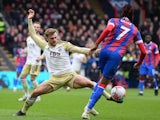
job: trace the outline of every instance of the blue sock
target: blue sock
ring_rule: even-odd
[[[18,78],[15,78],[14,81],[14,87],[17,87],[18,82]]]
[[[153,85],[154,89],[158,89],[158,85],[156,79],[153,80]]]
[[[94,88],[90,97],[90,99],[92,99],[94,94],[98,87],[98,85],[97,83],[94,87]]]
[[[90,98],[90,100],[88,106],[89,109],[92,109],[101,96],[103,94],[104,88],[98,85],[96,85],[94,89]],[[97,86],[97,87],[96,88],[96,86]]]
[[[140,80],[142,81],[139,81],[139,88],[140,92],[143,92],[144,90],[144,81]]]

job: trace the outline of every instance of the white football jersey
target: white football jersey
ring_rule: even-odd
[[[35,43],[31,37],[28,37],[26,41],[27,43],[27,59],[26,64],[33,65],[41,65],[41,61],[37,62],[36,60],[40,55],[41,57],[41,48]]]
[[[80,72],[81,67],[83,60],[84,62],[85,56],[86,55],[79,53],[73,53],[72,56],[72,66],[73,70],[78,71],[76,72]]]
[[[47,44],[44,49],[44,53],[46,60],[47,67],[50,74],[53,75],[59,75],[64,74],[71,71],[74,71],[71,65],[70,57],[69,56],[69,52],[77,52],[85,54],[88,54],[90,49],[86,48],[79,47],[75,46],[68,42],[64,41],[60,41],[55,47],[51,46],[50,46]]]
[[[48,45],[45,47],[44,52],[46,60],[46,62],[48,70],[51,75],[58,75],[66,73],[70,71],[72,71],[72,69],[70,61],[69,52],[68,53],[65,49],[65,45],[64,47],[63,44],[58,44],[54,47],[51,47]]]

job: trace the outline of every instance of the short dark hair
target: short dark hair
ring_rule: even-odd
[[[132,22],[133,18],[133,9],[131,5],[129,4],[126,5],[122,8],[121,17],[126,17],[130,19]]]

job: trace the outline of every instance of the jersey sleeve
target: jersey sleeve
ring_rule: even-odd
[[[20,57],[18,56],[16,56],[15,60],[15,64],[18,65],[20,61]]]
[[[155,66],[157,66],[159,62],[159,52],[157,44],[154,43],[154,50],[155,58],[156,62],[155,60]]]
[[[114,19],[113,18],[109,20],[107,25],[106,28],[105,28],[96,42],[98,44],[105,39],[105,38],[108,34],[110,32],[115,28]]]
[[[43,39],[40,35],[37,35],[33,26],[32,19],[28,19],[28,27],[29,33],[32,38],[39,47],[43,50],[44,50],[44,49],[47,44],[48,43],[44,40]]]
[[[108,22],[107,26],[108,25],[112,25],[111,26],[115,27],[114,19],[112,17]]]
[[[141,35],[139,31],[138,30],[136,36],[135,34],[134,42],[137,44],[143,43],[143,41]]]
[[[64,42],[64,44],[66,51],[73,52],[73,53],[77,53],[88,54],[90,50],[89,48],[81,47],[76,46],[68,42]]]
[[[137,63],[140,65],[143,61],[145,57],[146,53],[146,52],[142,38],[140,33],[136,28],[137,32],[135,35],[134,41],[138,46],[141,53],[140,52],[140,56]]]
[[[159,54],[158,46],[155,44],[154,47],[155,45],[154,50],[155,55],[156,54]]]

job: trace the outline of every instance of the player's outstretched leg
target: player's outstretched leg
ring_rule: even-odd
[[[85,119],[90,120],[90,115],[89,117],[90,110],[84,109],[84,112],[82,114],[82,119]]]
[[[94,89],[90,98],[89,102],[85,108],[83,113],[82,114],[82,118],[85,119],[90,119],[89,114],[90,112],[91,114],[91,110],[92,111],[95,104],[101,96],[103,94],[104,88],[101,87],[97,84],[94,88]]]
[[[24,104],[22,109],[13,115],[14,116],[25,116],[28,109],[35,103],[36,99],[37,98],[29,98],[31,97],[27,98],[27,99]]]
[[[143,96],[144,86],[144,80],[139,80],[139,92],[138,96]]]
[[[27,79],[21,79],[22,81],[23,88],[25,95],[24,93],[24,97],[23,95],[22,97],[17,100],[19,101],[24,101],[28,98],[26,97],[29,97],[29,92]]]
[[[90,114],[94,115],[92,116],[96,116],[100,113],[93,108],[90,110],[88,110],[87,106],[89,105],[87,104],[84,109],[84,111],[82,115],[82,118],[85,119],[90,119],[89,113]]]
[[[26,113],[23,113],[21,110],[16,113],[12,115],[14,116],[26,116]]]

